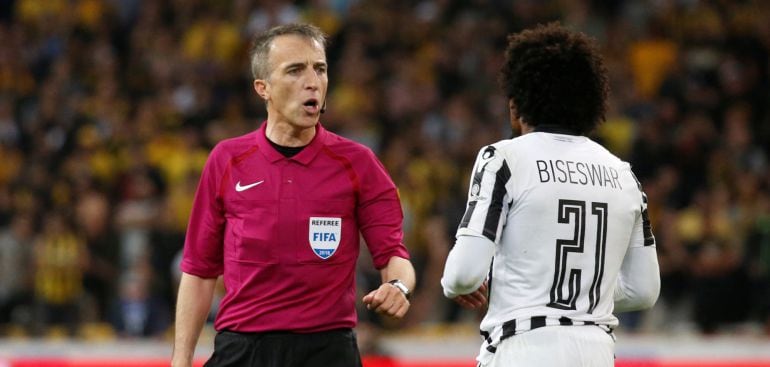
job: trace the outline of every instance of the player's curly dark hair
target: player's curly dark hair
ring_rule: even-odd
[[[508,46],[505,52],[505,62],[501,71],[501,86],[507,97],[513,100],[519,117],[530,126],[549,125],[557,126],[579,134],[586,134],[593,130],[605,117],[609,90],[607,72],[600,54],[594,41],[583,33],[573,32],[562,27],[558,22],[554,22],[508,36]]]

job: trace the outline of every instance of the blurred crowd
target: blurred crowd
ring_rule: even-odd
[[[404,207],[406,237],[420,280],[409,316],[398,326],[362,310],[361,319],[383,327],[449,323],[476,318],[442,298],[439,279],[465,204],[470,168],[480,146],[511,136],[505,100],[496,83],[507,34],[553,19],[598,39],[610,73],[612,88],[608,119],[592,137],[632,164],[649,197],[650,216],[657,238],[663,281],[661,300],[653,311],[623,317],[626,330],[665,332],[679,326],[710,334],[748,327],[770,335],[770,86],[768,78],[770,39],[770,1],[538,0],[302,0],[0,0],[0,334],[42,336],[53,332],[82,337],[86,325],[104,325],[112,335],[131,337],[167,336],[172,319],[179,257],[197,179],[210,149],[222,139],[252,131],[265,117],[264,107],[252,91],[247,50],[254,33],[285,22],[313,22],[330,34],[328,112],[321,117],[326,128],[370,146],[384,162],[399,188]],[[368,290],[380,282],[363,254],[359,286]]]

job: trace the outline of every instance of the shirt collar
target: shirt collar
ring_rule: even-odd
[[[282,159],[288,159],[296,161],[304,165],[309,164],[317,155],[323,147],[326,140],[327,132],[323,127],[320,122],[316,124],[316,134],[308,145],[300,152],[293,157],[287,158],[280,153],[271,145],[266,136],[267,121],[264,121],[261,125],[256,135],[257,145],[264,156],[272,163],[276,162]]]
[[[554,133],[556,134],[573,135],[577,136],[582,135],[572,129],[563,126],[546,124],[544,125],[539,125],[535,126],[534,131],[537,132]]]

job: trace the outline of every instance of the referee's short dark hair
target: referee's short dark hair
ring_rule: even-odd
[[[586,134],[592,131],[605,117],[609,92],[607,71],[594,40],[582,33],[570,31],[561,26],[557,21],[510,35],[500,78],[503,91],[508,98],[513,100],[519,118],[530,126],[547,125],[558,126],[579,134]]]
[[[276,37],[286,35],[296,35],[308,38],[317,42],[325,49],[327,42],[327,36],[321,29],[314,25],[297,23],[288,24],[277,26],[255,36],[252,42],[250,53],[251,66],[252,76],[256,79],[266,79],[270,71],[268,63],[269,48]]]

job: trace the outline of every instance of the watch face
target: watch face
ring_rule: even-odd
[[[410,290],[399,280],[392,280],[387,283],[391,284],[397,288],[408,298],[409,298],[410,294]]]

